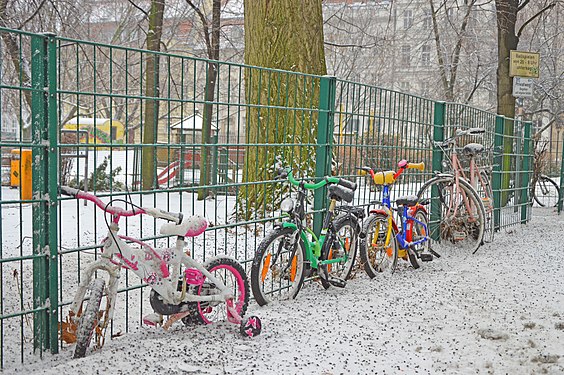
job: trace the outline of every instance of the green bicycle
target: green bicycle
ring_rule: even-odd
[[[364,210],[358,207],[346,206],[337,206],[337,202],[343,201],[349,203],[353,200],[357,184],[340,178],[327,176],[317,183],[307,183],[295,179],[290,168],[278,170],[279,177],[288,181],[297,188],[297,199],[287,198],[281,202],[281,210],[288,215],[285,221],[277,223],[261,242],[254,256],[251,272],[251,288],[256,301],[262,306],[274,301],[295,298],[299,292],[306,276],[316,271],[325,290],[331,286],[344,287],[352,271],[356,256],[360,229],[359,220],[364,217]],[[328,184],[329,206],[324,217],[323,226],[319,239],[306,224],[306,199],[308,191],[321,188]]]

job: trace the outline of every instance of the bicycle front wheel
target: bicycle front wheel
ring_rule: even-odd
[[[295,298],[301,289],[304,279],[305,274],[304,269],[306,253],[305,246],[297,233],[291,228],[275,228],[261,242],[255,254],[251,270],[251,287],[254,297],[258,304],[262,306],[277,300],[285,300]],[[295,243],[292,244],[293,235],[298,235]]]
[[[374,278],[378,273],[385,272],[393,273],[397,265],[398,253],[398,247],[395,230],[389,226],[388,216],[382,213],[372,213],[365,222],[362,230],[365,235],[361,240],[360,245],[360,257],[365,271],[370,278]]]
[[[429,228],[429,234],[432,240],[439,242],[441,247],[451,247],[463,249],[474,254],[483,242],[485,227],[485,213],[483,204],[476,191],[466,180],[459,179],[457,184],[453,175],[445,175],[433,178],[425,183],[418,193],[418,199],[430,199],[429,214],[430,219]]]
[[[77,340],[73,358],[82,358],[84,357],[89,346],[94,332],[96,332],[100,322],[100,307],[105,287],[105,282],[102,278],[97,278],[92,281],[87,290],[87,294],[89,295],[89,299],[83,311],[78,324],[77,333]]]
[[[537,203],[542,207],[556,207],[558,203],[559,195],[559,188],[556,182],[547,176],[543,175],[540,175],[535,185],[534,192],[534,198]]]

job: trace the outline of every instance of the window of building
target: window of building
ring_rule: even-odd
[[[409,92],[410,86],[410,85],[408,81],[403,81],[399,82],[400,91],[405,92]]]
[[[411,46],[409,45],[403,45],[401,49],[401,62],[404,67],[409,67],[410,65],[411,50]]]
[[[406,29],[410,28],[413,24],[413,14],[412,10],[405,10],[403,16],[404,14],[404,29]]]
[[[430,65],[431,49],[429,45],[423,45],[421,49],[421,57],[422,65],[427,66],[429,66]]]
[[[431,29],[432,27],[432,22],[431,11],[429,10],[425,10],[424,12],[423,21],[423,25],[424,29]]]

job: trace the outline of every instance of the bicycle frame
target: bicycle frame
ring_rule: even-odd
[[[417,223],[423,226],[426,233],[427,233],[427,225],[409,214],[418,206],[407,207],[409,206],[403,206],[403,212],[399,215],[402,226],[402,230],[398,232],[398,227],[396,222],[393,217],[393,213],[391,207],[390,186],[394,182],[382,184],[382,201],[377,203],[381,203],[383,209],[380,210],[376,209],[370,212],[380,212],[386,215],[388,219],[388,229],[386,234],[385,247],[389,246],[391,240],[392,230],[397,230],[396,238],[401,249],[406,249],[412,246],[420,244],[428,240],[427,237],[419,240],[413,241],[413,223]],[[400,176],[404,169],[402,169],[394,174],[394,181]],[[372,170],[371,173],[372,179],[374,179],[374,173]],[[373,244],[375,239],[371,239]]]
[[[463,198],[463,202],[468,212],[473,212],[477,207],[472,207],[464,191],[459,188],[459,180],[462,178],[470,182],[470,184],[478,193],[478,184],[483,187],[487,185],[482,176],[474,156],[469,156],[469,164],[468,173],[466,173],[458,157],[457,142],[458,137],[465,135],[474,135],[481,134],[485,131],[480,128],[473,128],[463,131],[458,130],[455,135],[443,142],[437,142],[436,145],[442,150],[444,155],[450,155],[449,159],[452,173],[455,179],[455,184],[457,189],[461,194]],[[487,190],[483,188],[483,193],[486,199],[482,199],[485,209],[491,209],[493,197],[489,196]],[[458,202],[451,201],[448,209],[456,214],[458,210]],[[445,151],[445,145],[447,150]]]
[[[151,208],[144,208],[129,210],[125,210],[105,204],[97,197],[88,193],[73,189],[75,197],[93,202],[107,213],[111,214],[112,218],[107,236],[102,242],[103,251],[99,259],[89,264],[83,272],[82,279],[70,308],[70,318],[77,316],[89,284],[96,271],[106,271],[109,276],[107,299],[110,305],[105,313],[106,318],[105,324],[113,318],[120,271],[123,268],[131,271],[137,275],[161,296],[166,303],[175,304],[190,302],[226,302],[228,313],[228,319],[234,323],[239,323],[242,319],[233,306],[234,297],[230,289],[219,279],[215,277],[201,264],[182,251],[185,245],[184,236],[178,235],[175,247],[169,248],[163,248],[158,251],[145,242],[128,236],[118,235],[120,218],[143,214],[147,214],[153,217],[173,221],[175,224],[164,224],[161,228],[161,233],[170,234],[171,226],[182,224],[182,216]],[[194,285],[202,285],[204,280],[209,280],[220,293],[209,295],[198,295],[187,293],[187,284]],[[196,236],[204,232],[207,226],[207,221],[203,221],[187,231],[186,236]],[[133,249],[128,243],[134,243],[139,245],[142,249]],[[182,281],[181,291],[178,291],[179,277]],[[185,268],[183,278],[181,270],[183,265]]]
[[[321,260],[321,251],[325,241],[329,238],[335,239],[335,231],[332,224],[337,200],[331,199],[327,213],[324,217],[322,230],[318,238],[313,230],[302,224],[305,217],[305,213],[303,207],[306,197],[305,184],[301,183],[293,178],[291,174],[289,176],[290,182],[302,188],[298,190],[298,211],[294,217],[291,216],[289,221],[282,222],[280,225],[285,228],[292,228],[300,237],[305,245],[306,255],[306,260],[312,268],[317,269],[322,265],[344,262],[348,261],[348,253],[344,251],[344,256],[328,260]],[[317,184],[312,184],[312,186],[317,186],[311,189],[313,190],[325,185],[325,180]],[[297,235],[292,239],[292,245],[296,245]],[[293,254],[290,258],[292,260]]]

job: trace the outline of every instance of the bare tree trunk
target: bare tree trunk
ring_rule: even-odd
[[[159,103],[158,99],[159,95],[159,55],[149,53],[146,57],[146,83],[145,96],[147,97],[145,105],[145,114],[143,134],[143,144],[154,144],[157,142],[159,109]],[[152,0],[149,16],[149,24],[147,36],[147,49],[151,51],[160,51],[160,43],[162,34],[163,16],[164,12],[165,0]],[[156,166],[155,159],[156,147],[152,146],[142,148],[142,187],[144,190],[151,189],[156,187]]]
[[[315,148],[306,144],[316,144],[317,128],[317,112],[303,111],[297,108],[316,108],[319,98],[319,82],[311,78],[255,69],[245,69],[245,85],[247,104],[247,116],[246,135],[248,144],[283,144],[281,145],[247,147],[245,155],[245,167],[243,173],[243,181],[249,184],[240,190],[238,198],[238,213],[248,220],[255,214],[274,208],[275,189],[251,183],[273,179],[273,166],[275,157],[281,157],[286,165],[292,166],[301,176],[312,175],[314,164]],[[300,1],[286,0],[273,1],[265,0],[246,0],[244,5],[245,53],[245,63],[249,65],[294,71],[319,75],[326,75],[326,70],[323,37],[323,24],[321,0],[304,0]],[[289,143],[299,146],[283,146]],[[287,110],[277,109],[285,106]],[[260,107],[268,104],[268,108]],[[287,127],[283,124],[293,124]]]
[[[206,186],[210,184],[210,173],[212,170],[212,158],[210,146],[211,134],[211,127],[213,112],[213,102],[215,98],[215,90],[218,73],[218,64],[215,62],[208,62],[208,67],[206,76],[205,99],[203,116],[202,139],[200,170],[200,186]],[[221,0],[213,0],[212,9],[212,25],[210,33],[206,18],[202,18],[209,60],[219,60],[220,40]],[[198,200],[205,199],[208,194],[207,188],[202,188],[198,190]]]
[[[461,52],[464,40],[466,37],[466,31],[476,0],[472,0],[467,3],[464,17],[459,30],[457,30],[457,42],[453,51],[452,52],[452,62],[449,67],[445,60],[441,39],[441,35],[438,28],[437,11],[435,8],[433,0],[429,0],[429,4],[431,9],[431,17],[435,42],[435,46],[437,51],[437,56],[439,64],[439,69],[445,100],[451,102],[455,101],[455,87]]]

